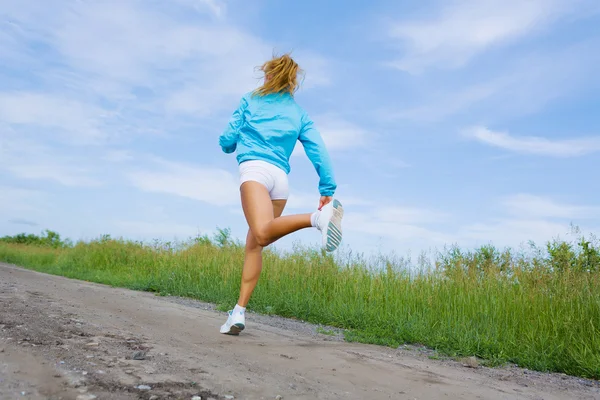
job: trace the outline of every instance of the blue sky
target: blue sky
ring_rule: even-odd
[[[275,52],[291,52],[307,74],[296,100],[308,111],[322,133],[334,161],[340,199],[346,208],[344,249],[406,253],[456,244],[468,248],[489,243],[515,247],[530,240],[540,243],[557,236],[568,238],[571,222],[586,232],[600,232],[600,74],[600,7],[595,0],[504,0],[327,2],[306,0],[301,6],[279,1],[159,0],[90,1],[0,1],[0,235],[51,229],[74,239],[90,239],[106,233],[136,239],[173,239],[214,232],[217,227],[230,227],[236,237],[243,238],[247,229],[240,209],[235,158],[221,152],[217,141],[241,95],[259,84],[256,68]],[[312,211],[318,202],[317,175],[299,146],[291,161],[291,196],[286,213]],[[280,241],[279,247],[288,248],[294,243],[317,244],[319,234],[309,229]]]

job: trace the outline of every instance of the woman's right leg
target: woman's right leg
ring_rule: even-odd
[[[306,214],[306,218],[302,216],[280,217],[287,200],[277,200],[271,201],[270,195],[266,188],[263,184],[252,181],[248,181],[242,184],[242,203],[250,229],[247,236],[245,259],[239,298],[235,308],[230,311],[227,321],[220,327],[220,332],[224,334],[237,335],[245,328],[245,307],[258,281],[262,268],[262,248],[274,241],[267,242],[258,236],[254,232],[273,234],[269,229],[274,230],[274,235],[278,238],[301,228],[311,226],[310,219],[310,214]],[[283,224],[275,224],[275,229],[268,224],[281,219],[285,220]],[[281,234],[286,230],[290,232]]]
[[[253,181],[247,181],[242,184],[241,189],[242,207],[251,231],[260,246],[265,247],[282,237],[288,234],[302,229],[311,227],[311,213],[291,215],[275,218],[269,193],[263,184]]]
[[[257,284],[262,270],[262,253],[263,247],[259,245],[251,231],[249,229],[247,236],[245,248],[245,258],[243,268],[241,285],[239,298],[237,304],[242,307],[246,307]],[[272,203],[274,216],[275,218],[280,217],[284,209],[287,200],[273,200]]]

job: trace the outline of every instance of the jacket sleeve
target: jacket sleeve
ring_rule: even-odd
[[[322,196],[333,196],[337,187],[334,176],[331,160],[320,133],[315,127],[313,121],[304,113],[302,120],[302,127],[300,132],[299,139],[303,146],[306,154],[313,165],[319,177],[319,191]]]
[[[244,118],[244,112],[248,104],[246,97],[242,97],[242,98],[238,107],[234,112],[230,119],[226,128],[220,136],[219,139],[219,143],[221,147],[223,152],[228,153],[226,154],[233,153],[236,149],[239,136],[239,128],[242,126]]]

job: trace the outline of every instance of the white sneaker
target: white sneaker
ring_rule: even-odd
[[[323,207],[317,216],[316,226],[322,233],[322,245],[327,251],[332,252],[338,248],[342,240],[342,230],[341,223],[344,211],[341,203],[336,198]]]
[[[226,323],[222,325],[220,329],[220,333],[224,334],[235,335],[239,335],[240,332],[244,330],[245,326],[245,312],[237,313],[233,313],[233,310],[230,310]]]

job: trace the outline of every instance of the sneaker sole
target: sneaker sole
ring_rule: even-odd
[[[224,333],[226,334],[231,335],[239,335],[241,331],[243,331],[245,328],[244,324],[238,323],[239,324],[235,324],[230,327],[229,332]]]
[[[325,247],[327,251],[331,252],[337,249],[341,243],[342,239],[342,230],[341,223],[343,216],[344,212],[342,204],[335,198],[333,201],[333,210],[332,217],[328,224],[327,228],[326,237],[326,242]]]

